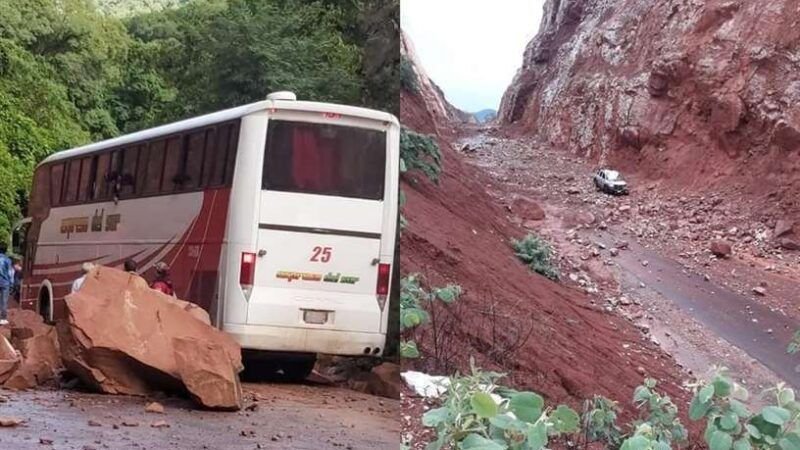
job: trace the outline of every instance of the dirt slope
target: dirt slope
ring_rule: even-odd
[[[504,97],[499,114],[501,122],[527,134],[537,133],[551,143],[602,164],[610,163],[653,180],[695,192],[708,188],[732,191],[759,199],[767,222],[786,217],[800,218],[800,176],[800,36],[800,0],[658,0],[548,0],[539,33],[526,48],[523,65]]]
[[[439,184],[435,185],[419,174],[408,174],[401,180],[407,199],[403,212],[409,222],[401,238],[401,263],[404,273],[420,272],[435,286],[449,282],[461,284],[465,291],[457,305],[437,311],[437,339],[433,327],[426,327],[416,336],[426,357],[407,365],[440,372],[467,368],[470,355],[480,366],[509,372],[514,386],[533,389],[553,400],[573,403],[594,393],[603,394],[629,406],[634,387],[642,382],[645,375],[663,380],[663,388],[673,396],[685,400],[687,394],[678,386],[681,374],[674,361],[645,339],[633,324],[593,306],[583,293],[530,272],[514,255],[509,243],[510,239],[524,236],[525,232],[511,222],[506,206],[493,200],[489,193],[493,188],[489,179],[477,169],[463,163],[450,144],[457,130],[445,113],[446,109],[425,76],[417,93],[403,92],[401,96],[401,122],[409,128],[437,135],[444,159],[444,171]]]

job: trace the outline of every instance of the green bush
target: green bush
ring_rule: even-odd
[[[413,67],[413,64],[405,56],[401,56],[399,73],[400,71],[400,82],[401,88],[413,93],[419,93],[419,81]]]
[[[434,301],[441,301],[447,304],[455,302],[461,294],[461,286],[450,284],[442,288],[433,288],[429,293],[421,286],[419,274],[411,274],[401,279],[400,284],[401,288],[400,295],[400,323],[401,333],[427,323],[430,317],[426,309],[433,307]],[[416,343],[411,340],[401,340],[401,356],[405,358],[416,358],[420,356]]]
[[[428,178],[437,183],[442,169],[442,158],[439,147],[433,137],[420,134],[403,127],[400,137],[400,169],[401,173],[413,170],[421,170]]]
[[[557,269],[552,263],[552,249],[545,241],[534,235],[529,234],[521,240],[512,240],[512,246],[517,257],[536,272],[553,280],[558,280],[560,275]]]

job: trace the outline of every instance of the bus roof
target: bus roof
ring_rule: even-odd
[[[276,109],[340,114],[346,116],[352,116],[397,124],[399,123],[396,117],[386,112],[364,108],[327,103],[285,100],[265,100],[249,104],[151,128],[110,139],[54,153],[43,160],[39,165],[93,153],[102,150],[117,147],[158,137],[235,119],[266,109]]]

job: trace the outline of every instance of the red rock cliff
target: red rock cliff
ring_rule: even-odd
[[[784,199],[783,207],[798,212],[791,199],[800,195],[800,0],[547,0],[539,33],[526,48],[522,67],[504,96],[498,120],[526,133],[538,132],[543,139],[603,164],[611,163],[653,179],[699,188],[717,183],[717,187],[740,184],[750,190]]]

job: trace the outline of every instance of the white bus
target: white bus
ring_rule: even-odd
[[[381,356],[385,346],[390,290],[397,231],[399,163],[399,123],[388,113],[355,107],[295,100],[294,93],[270,93],[267,100],[170,124],[54,154],[36,168],[29,210],[22,306],[37,310],[48,322],[64,317],[63,300],[84,261],[120,268],[129,257],[137,263],[139,273],[151,281],[156,262],[167,262],[177,296],[206,308],[215,324],[235,337],[243,348],[308,356],[299,373],[310,371],[315,353]]]

